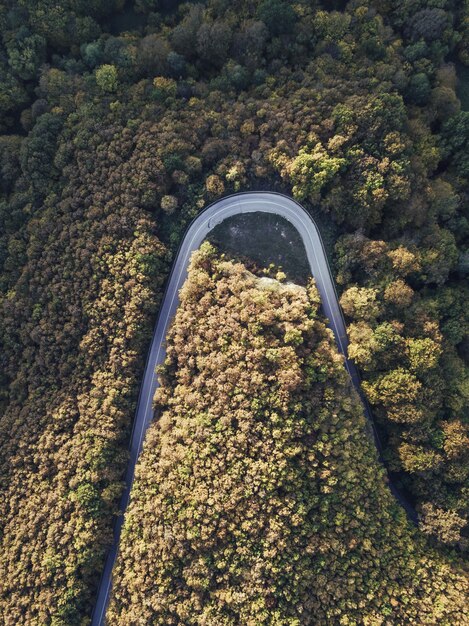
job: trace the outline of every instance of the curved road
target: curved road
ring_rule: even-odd
[[[130,457],[125,477],[126,486],[120,504],[120,510],[124,513],[128,504],[137,459],[141,450],[145,432],[153,417],[152,402],[158,383],[155,368],[165,360],[165,340],[168,329],[179,303],[179,291],[187,276],[187,269],[192,252],[196,250],[215,226],[227,218],[240,213],[263,212],[279,215],[289,221],[296,229],[302,238],[311,270],[321,297],[324,314],[328,319],[340,352],[344,355],[346,369],[363,402],[366,416],[373,431],[378,450],[381,448],[369,407],[360,389],[360,379],[356,367],[347,357],[348,342],[345,323],[318,228],[307,211],[291,198],[273,192],[248,192],[229,196],[211,205],[196,217],[187,230],[173,265],[158,318],[147,360],[143,382],[140,391],[130,444]],[[112,572],[117,553],[124,515],[120,515],[115,522],[113,544],[108,553],[92,618],[92,626],[102,626],[105,622],[105,614],[111,588]],[[411,519],[415,520],[415,512],[390,483],[391,489],[403,506]]]

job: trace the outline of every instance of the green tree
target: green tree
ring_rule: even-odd
[[[29,80],[36,76],[40,67],[44,63],[46,56],[46,42],[43,36],[29,33],[26,27],[22,27],[17,33],[15,37],[9,43],[7,47],[8,53],[8,62],[14,74],[25,80]]]
[[[290,32],[295,24],[297,17],[295,12],[289,3],[282,0],[263,0],[259,6],[257,11],[257,15],[266,25],[270,32],[274,36]]]
[[[370,288],[362,288],[354,286],[346,290],[342,295],[340,299],[340,304],[344,311],[345,315],[355,320],[370,320],[374,319],[380,314],[381,308],[378,298],[378,290]]]
[[[151,78],[155,76],[164,76],[168,68],[168,56],[171,49],[166,39],[157,34],[150,34],[140,40],[138,45],[137,54],[137,66],[141,75]]]
[[[96,81],[99,88],[104,92],[112,92],[116,91],[118,82],[118,78],[117,69],[114,65],[105,64],[96,69]]]
[[[373,404],[380,405],[385,408],[389,419],[398,422],[411,423],[422,419],[422,412],[418,404],[421,399],[422,384],[413,373],[403,368],[397,368],[377,377],[375,381],[371,382],[365,381],[363,387],[369,399]],[[413,403],[418,403],[414,407]]]
[[[295,197],[301,200],[307,198],[313,199],[317,198],[322,189],[329,183],[344,169],[347,161],[343,158],[329,155],[326,150],[320,143],[316,143],[311,149],[305,148],[300,149],[298,155],[288,166],[288,172],[293,186],[292,190]]]
[[[425,106],[428,102],[431,94],[431,85],[428,77],[426,73],[420,72],[411,77],[407,90],[407,96],[411,103],[421,106]]]
[[[442,130],[442,139],[446,157],[449,158],[458,175],[467,178],[469,177],[469,159],[468,155],[469,137],[469,111],[462,111],[452,117],[444,123]]]
[[[419,373],[426,371],[424,370],[435,368],[442,352],[442,346],[429,337],[424,338],[410,338],[406,340],[409,357],[410,367],[414,372]]]
[[[208,64],[221,68],[227,59],[228,53],[231,43],[231,31],[228,25],[221,21],[215,21],[213,24],[203,23],[197,31],[197,42],[196,46],[197,52],[201,60]]]

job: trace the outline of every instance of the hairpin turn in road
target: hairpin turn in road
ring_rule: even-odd
[[[226,197],[208,207],[195,218],[186,232],[173,265],[151,343],[137,406],[130,444],[130,456],[125,478],[126,485],[120,504],[120,510],[124,513],[127,507],[134,476],[135,465],[141,449],[145,433],[153,417],[153,398],[159,382],[154,369],[165,360],[165,338],[179,303],[179,291],[186,279],[188,266],[192,252],[198,249],[211,230],[228,217],[244,213],[261,212],[275,214],[289,221],[296,229],[303,240],[311,272],[321,297],[323,312],[328,319],[340,352],[344,355],[344,363],[353,384],[360,396],[379,451],[381,448],[369,407],[361,391],[359,374],[354,364],[347,357],[347,347],[348,343],[345,324],[319,230],[312,218],[297,202],[287,196],[270,192],[247,192]],[[123,514],[117,518],[114,528],[114,540],[107,556],[99,587],[97,600],[92,617],[92,626],[102,626],[105,622],[105,614],[111,587],[113,566],[117,555],[123,519]],[[390,482],[391,489],[412,520],[416,519],[415,511]]]

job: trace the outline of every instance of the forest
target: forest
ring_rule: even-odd
[[[192,257],[187,281],[181,291],[180,305],[168,337],[168,350],[155,400],[157,418],[150,427],[138,465],[122,534],[111,603],[107,615],[109,625],[145,624],[227,626],[297,626],[319,624],[391,624],[448,625],[467,622],[467,580],[454,560],[437,554],[411,526],[389,491],[373,442],[366,430],[361,403],[353,390],[331,334],[319,312],[319,296],[312,280],[306,288],[254,276],[241,264],[219,256],[214,248],[206,244]]]
[[[465,0],[211,0],[196,2],[161,0],[62,0],[0,0],[0,610],[6,625],[85,626],[90,617],[123,486],[129,436],[150,337],[172,260],[188,222],[210,202],[235,191],[274,189],[296,198],[308,209],[318,211],[340,234],[330,256],[351,340],[350,355],[360,368],[364,391],[373,410],[390,474],[417,509],[420,529],[436,564],[468,556],[469,408],[469,198],[469,112],[460,98],[469,62],[469,2]],[[115,612],[127,611],[125,585],[115,596]],[[412,539],[415,564],[423,557],[422,540]],[[370,496],[392,508],[383,490]],[[411,616],[416,599],[406,602]]]

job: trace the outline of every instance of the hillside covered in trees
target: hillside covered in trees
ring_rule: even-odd
[[[448,625],[467,622],[467,581],[454,564],[432,552],[415,532],[411,531],[403,513],[390,494],[371,438],[366,431],[360,402],[354,392],[331,335],[318,312],[319,296],[312,282],[305,288],[253,276],[241,265],[216,256],[215,250],[206,244],[193,257],[175,320],[168,336],[167,356],[155,402],[158,418],[150,427],[138,465],[114,574],[114,593],[107,616],[108,623],[123,626],[131,624],[297,626],[319,624],[390,624]]]
[[[331,256],[351,339],[350,351],[364,378],[363,388],[376,416],[388,465],[415,504],[422,529],[442,554],[467,551],[469,451],[469,316],[467,279],[469,271],[469,112],[461,108],[456,68],[469,64],[469,5],[467,0],[298,0],[211,0],[184,3],[166,0],[63,0],[0,0],[0,465],[0,611],[7,624],[70,626],[85,623],[91,612],[121,490],[127,445],[150,334],[171,262],[187,222],[208,203],[232,191],[255,189],[283,190],[323,216],[340,234]]]

